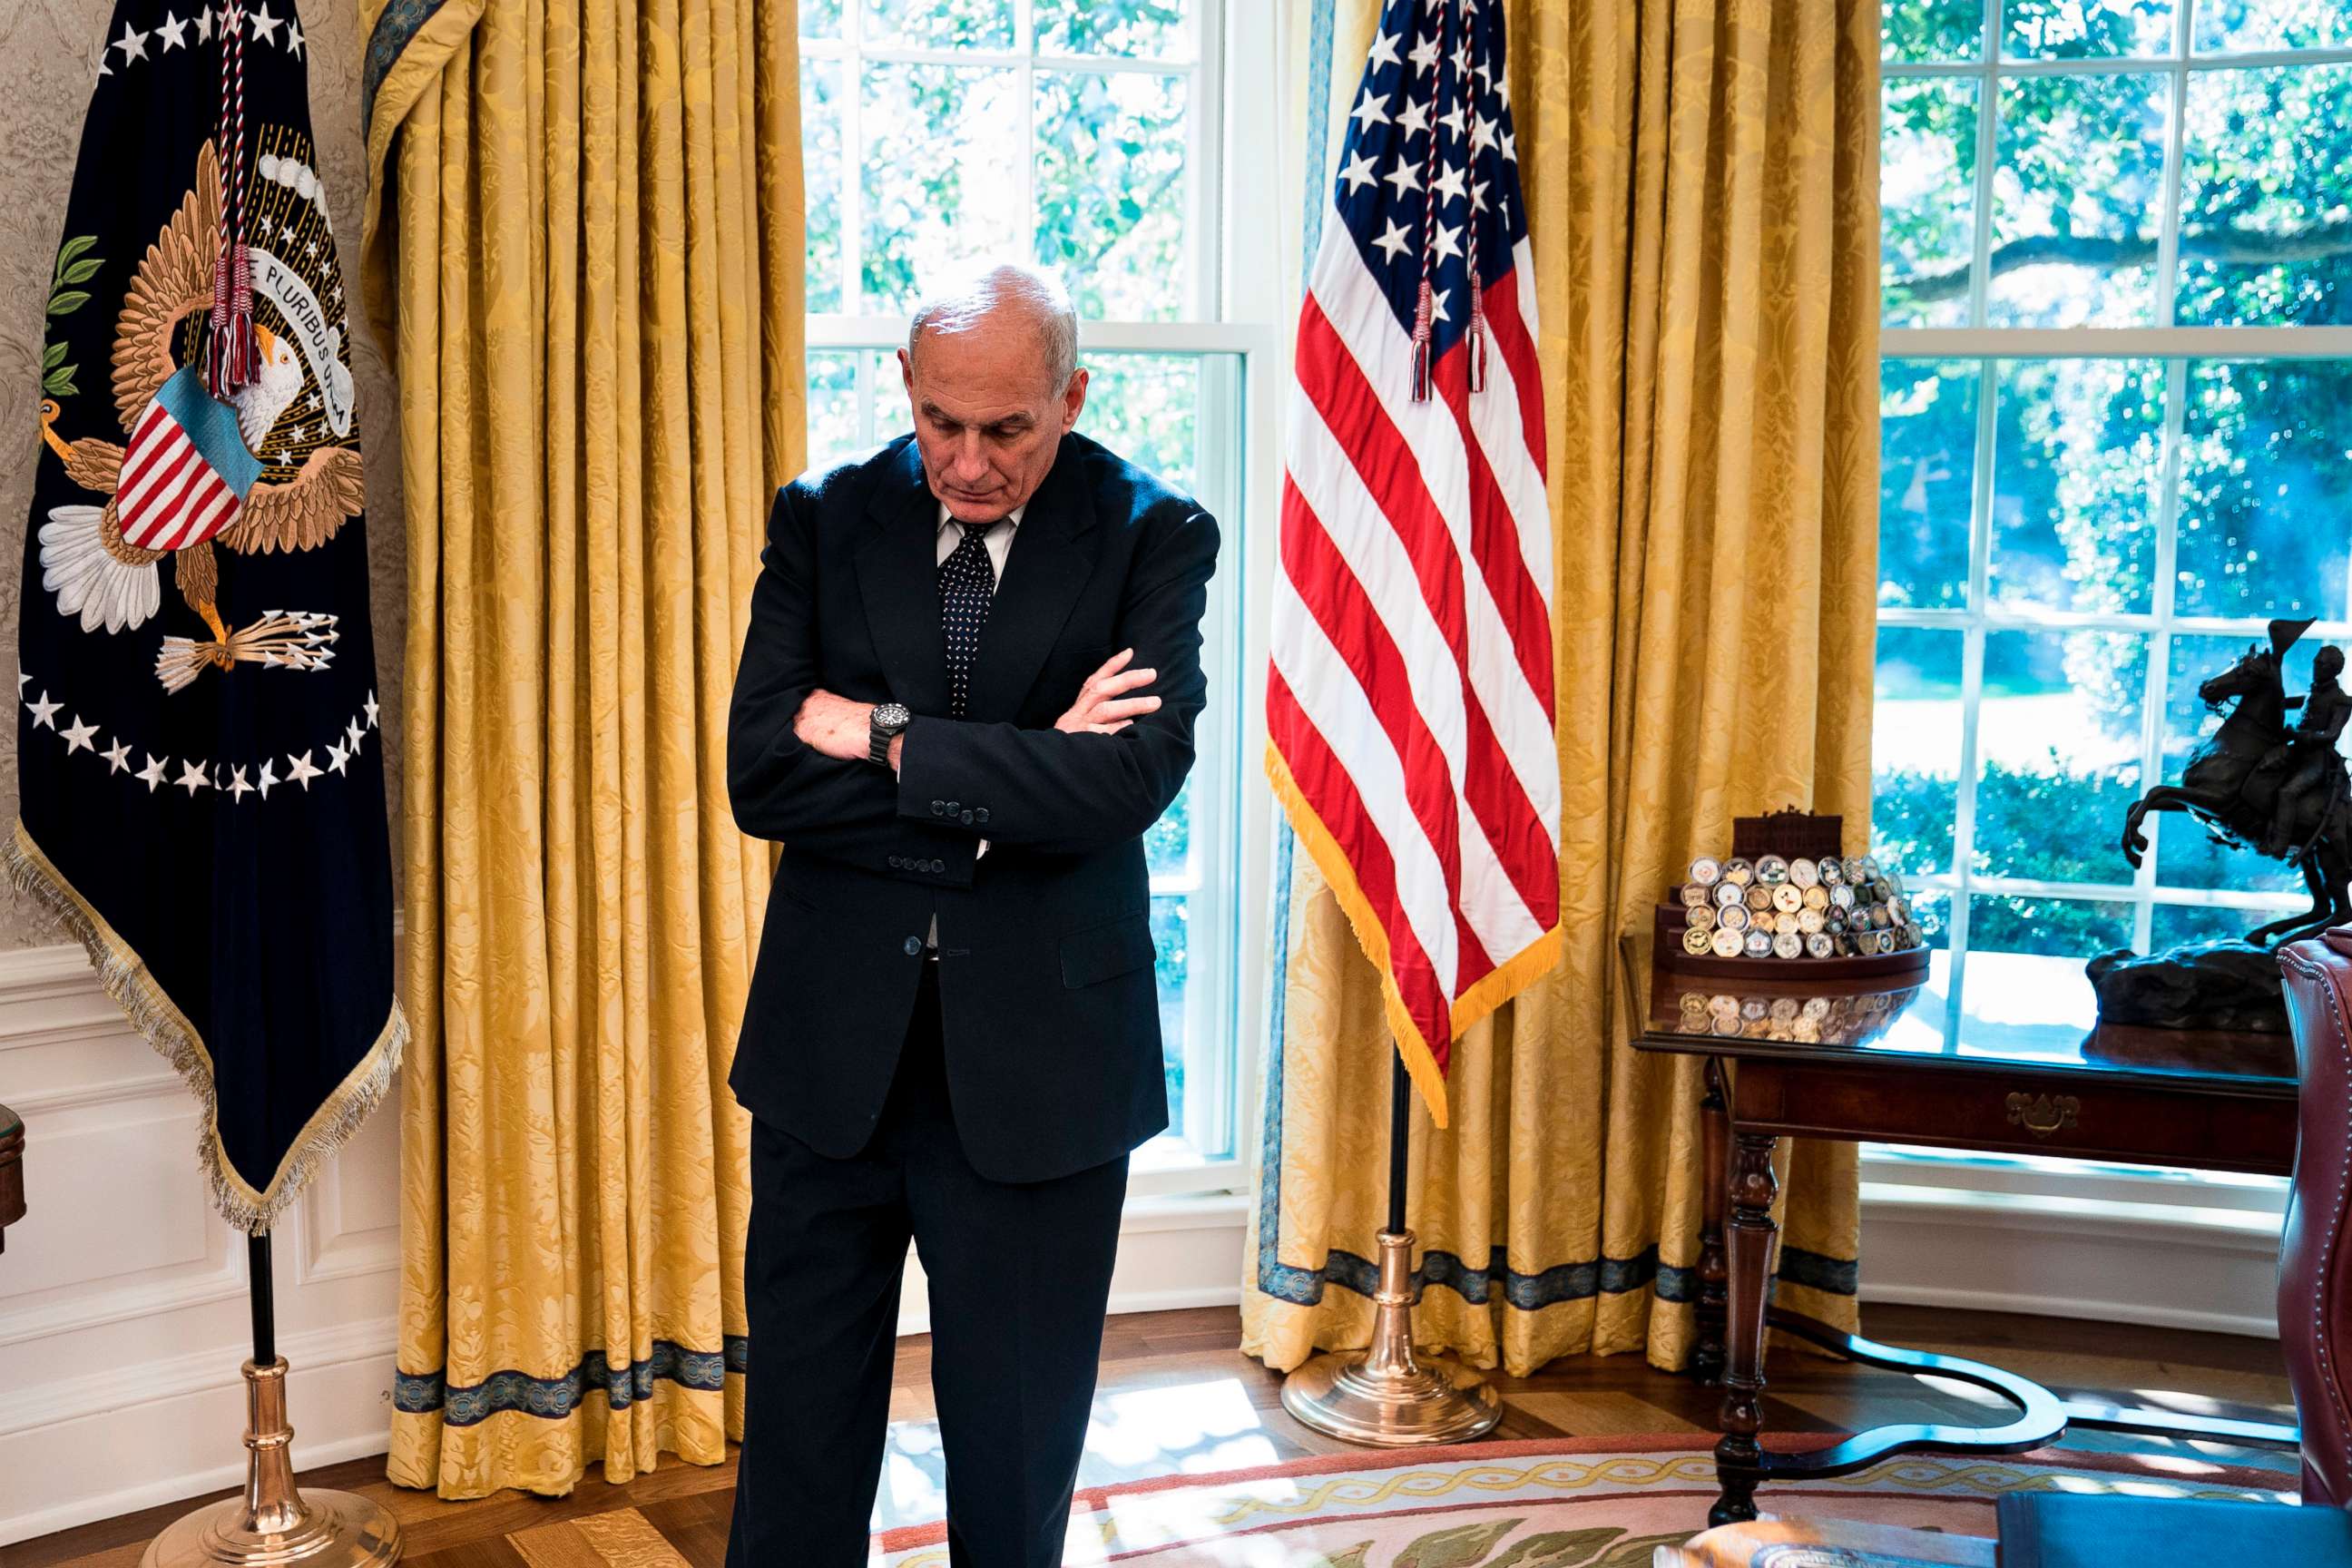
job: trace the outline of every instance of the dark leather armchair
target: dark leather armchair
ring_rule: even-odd
[[[2352,1506],[2352,924],[2283,946],[2279,956],[2296,1050],[2300,1087],[2298,1143],[2281,1250],[2278,1304],[2280,1338],[2302,1431],[2302,1493],[2305,1503]]]

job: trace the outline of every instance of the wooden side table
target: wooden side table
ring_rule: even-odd
[[[5,1250],[5,1228],[24,1216],[26,1208],[23,1178],[24,1126],[19,1117],[4,1105],[0,1105],[0,1250]]]
[[[1626,981],[1650,1000],[1636,1048],[1706,1058],[1705,1142],[1707,1174],[1694,1371],[1721,1375],[1717,1497],[1711,1525],[1756,1518],[1755,1489],[1773,1478],[1848,1475],[1898,1451],[2020,1452],[2054,1441],[2072,1424],[2294,1447],[2294,1428],[2061,1402],[2036,1383],[1981,1363],[1877,1344],[1767,1303],[1776,1239],[1774,1152],[1784,1135],[2278,1174],[2291,1172],[2297,1132],[2294,1050],[2289,1037],[2144,1029],[2096,1029],[2069,1049],[1948,1051],[1938,1038],[1893,1029],[1924,978],[1859,984],[1790,979],[1726,981],[1650,964],[1646,938],[1626,942]],[[2015,1420],[1990,1428],[1912,1425],[1874,1428],[1811,1454],[1767,1453],[1758,1442],[1768,1324],[1867,1364],[1959,1380],[1998,1394],[2018,1407]],[[1774,1039],[1748,1029],[1790,1002],[1814,1009],[1815,1040]],[[1717,1033],[1721,995],[1747,1014],[1737,1029]]]

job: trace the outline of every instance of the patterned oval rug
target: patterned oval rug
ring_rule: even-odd
[[[1081,1490],[1072,1520],[1066,1563],[1122,1563],[1143,1568],[1651,1568],[1660,1546],[1679,1546],[1702,1531],[1715,1493],[1711,1444],[1684,1433],[1669,1436],[1538,1440],[1319,1457],[1271,1467]],[[1991,1537],[1997,1497],[2019,1489],[2064,1489],[2171,1497],[2294,1501],[2294,1475],[2242,1449],[2215,1450],[2226,1462],[2181,1444],[2162,1454],[2047,1449],[2012,1458],[1899,1456],[1851,1477],[1767,1488],[1759,1500],[1776,1520],[1900,1526],[1965,1537]],[[1778,1568],[1924,1568],[1931,1563],[1990,1562],[1966,1551],[1905,1556],[1852,1549],[1763,1551],[1752,1561]],[[890,1530],[875,1539],[876,1560],[887,1568],[947,1568],[943,1525]]]

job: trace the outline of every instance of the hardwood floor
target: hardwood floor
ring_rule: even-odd
[[[305,1473],[304,1481],[378,1497],[402,1521],[411,1568],[718,1568],[723,1557],[734,1464],[705,1468],[673,1462],[623,1487],[587,1479],[566,1499],[543,1499],[516,1492],[455,1505],[384,1483],[381,1460],[362,1460]],[[1231,1308],[1117,1317],[1107,1331],[1099,1393],[1081,1485],[1097,1486],[1175,1471],[1244,1468],[1343,1447],[1292,1422],[1279,1404],[1280,1379],[1237,1352]],[[2294,1420],[2275,1342],[2110,1324],[1879,1305],[1865,1310],[1865,1331],[1883,1341],[1984,1359],[2035,1378],[2060,1394],[2256,1419]],[[1507,1409],[1499,1436],[1526,1437],[1712,1430],[1717,1394],[1626,1357],[1563,1359],[1528,1379],[1498,1379]],[[1987,1408],[1969,1394],[1792,1350],[1775,1350],[1765,1407],[1768,1431],[1832,1431],[1895,1420],[1979,1421]],[[879,1510],[887,1523],[939,1518],[937,1444],[929,1385],[929,1339],[901,1343],[892,1409],[892,1454]],[[192,1504],[184,1501],[0,1550],[0,1568],[135,1568],[146,1542]],[[2070,1440],[2070,1446],[2161,1447],[2098,1434]]]

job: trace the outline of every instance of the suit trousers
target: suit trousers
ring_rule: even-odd
[[[944,1073],[936,963],[929,963],[886,1104],[868,1143],[848,1159],[831,1159],[755,1117],[745,1288],[752,1359],[747,1378],[746,1427],[727,1557],[728,1568],[857,1568],[867,1561],[869,1523],[886,1445],[900,1288],[910,1238],[928,1277],[932,1330],[932,1383],[945,1461],[950,1561],[957,1568],[1045,1568],[1059,1562],[1092,1400],[1126,1184],[1127,1156],[1056,1180],[1024,1184],[992,1183],[971,1169],[956,1131]]]

